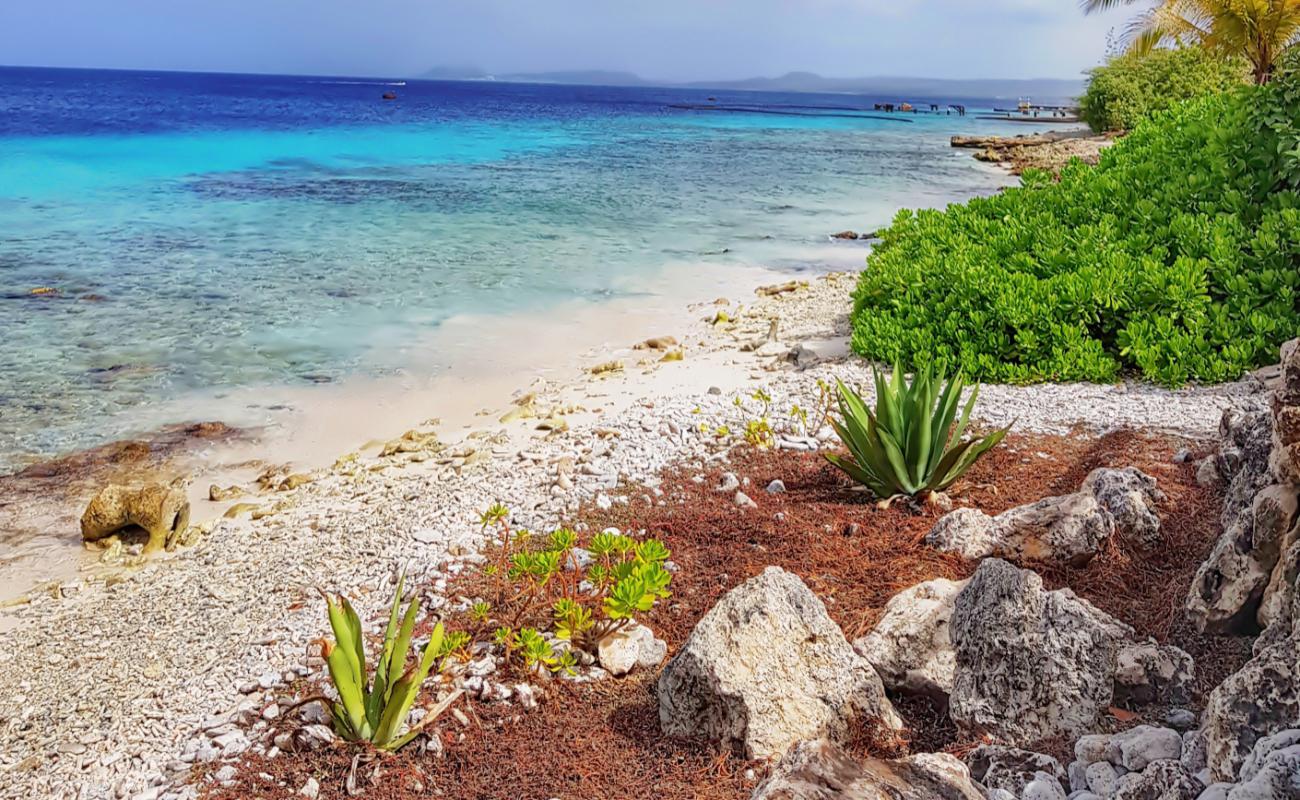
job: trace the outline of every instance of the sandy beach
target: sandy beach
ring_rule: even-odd
[[[748,274],[714,298],[678,299],[673,315],[617,312],[617,324],[599,328],[602,340],[540,370],[495,370],[491,380],[444,384],[414,403],[344,405],[331,411],[352,437],[372,429],[373,444],[322,458],[324,437],[300,443],[311,458],[276,471],[306,476],[290,490],[261,489],[249,478],[266,463],[293,459],[262,457],[243,474],[222,475],[248,493],[219,505],[205,500],[210,474],[194,481],[196,542],[150,559],[121,555],[115,563],[98,563],[11,599],[0,643],[0,692],[11,698],[0,726],[4,797],[187,797],[198,791],[186,781],[196,764],[195,737],[249,710],[248,692],[308,674],[307,647],[322,629],[317,588],[348,591],[368,605],[380,605],[397,564],[422,584],[443,588],[483,544],[476,516],[492,502],[506,503],[520,525],[543,530],[565,522],[581,504],[655,504],[662,472],[725,462],[742,440],[716,434],[719,426],[742,429],[755,388],[769,392],[779,448],[815,449],[829,442],[830,431],[804,431],[784,410],[817,403],[818,380],[866,381],[870,366],[847,355],[848,313],[854,275],[831,273],[764,290],[765,275]],[[1169,391],[1138,384],[983,387],[979,423],[1054,433],[1140,427],[1200,442],[1212,436],[1223,408],[1261,388],[1250,380],[1211,388]],[[437,418],[405,435],[396,419],[418,408]],[[650,335],[677,339],[663,350],[635,348]],[[432,610],[464,601],[435,592],[425,599]],[[233,519],[221,516],[234,503],[247,504]],[[232,754],[249,744],[233,736]],[[70,521],[79,509],[61,510]]]

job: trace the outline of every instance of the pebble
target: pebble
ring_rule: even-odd
[[[318,781],[313,777],[309,777],[299,789],[298,794],[310,800],[316,800],[320,792],[320,786]]]
[[[737,491],[733,499],[736,506],[748,509],[756,509],[758,504],[743,492]]]
[[[786,487],[783,481],[779,479],[774,479],[769,483],[765,489],[766,492],[770,494],[779,494],[787,492]]]

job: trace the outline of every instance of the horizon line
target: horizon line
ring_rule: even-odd
[[[880,74],[853,76],[832,76],[806,70],[790,70],[775,76],[757,75],[731,79],[719,78],[680,80],[649,78],[628,70],[593,68],[568,68],[531,71],[510,71],[498,73],[507,76],[539,76],[569,73],[605,73],[629,75],[642,82],[645,88],[726,88],[707,86],[714,81],[724,84],[760,80],[776,80],[792,75],[807,75],[826,80],[850,81],[883,80],[921,80],[957,83],[985,82],[1024,82],[1045,81],[1066,82],[1081,81],[1087,70],[1081,71],[1080,77],[1072,78],[1041,76],[1025,78],[993,77],[956,78],[919,75],[895,74]],[[0,69],[28,69],[209,75],[233,75],[273,77],[322,78],[359,78],[377,80],[412,80],[434,82],[458,82],[473,83],[498,82],[552,84],[557,82],[519,80],[515,81],[500,80],[490,73],[480,77],[451,78],[421,77],[437,67],[415,74],[373,74],[330,72],[271,72],[247,70],[85,66],[37,64],[0,64]],[[568,85],[606,85],[602,84],[563,84]]]

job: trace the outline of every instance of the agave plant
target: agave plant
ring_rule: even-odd
[[[826,455],[828,461],[881,498],[925,496],[946,489],[974,464],[978,458],[1002,441],[1009,427],[980,438],[962,439],[978,395],[978,384],[974,387],[958,421],[954,421],[965,385],[960,374],[945,382],[943,365],[918,369],[910,385],[905,382],[900,366],[895,364],[892,379],[886,379],[878,369],[875,373],[876,407],[874,414],[859,395],[839,380],[838,384],[838,406],[843,422],[830,421],[850,456]]]
[[[385,634],[382,652],[371,679],[368,673],[361,620],[346,597],[325,595],[329,619],[336,641],[324,643],[324,653],[331,679],[340,699],[331,706],[335,732],[346,740],[368,742],[382,750],[396,750],[408,743],[438,716],[435,712],[427,715],[422,725],[398,736],[423,683],[441,654],[444,632],[441,622],[436,626],[417,664],[407,667],[407,658],[419,609],[419,600],[412,600],[399,618],[404,578],[399,578]]]

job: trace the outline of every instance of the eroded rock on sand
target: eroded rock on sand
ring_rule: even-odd
[[[1114,675],[1119,651],[1131,638],[1132,630],[1066,589],[1044,592],[1040,576],[999,559],[985,559],[955,600],[950,632],[956,654],[955,676],[950,701],[950,716],[965,731],[990,734],[999,743],[1023,745],[1049,737],[1078,735],[1092,729],[1101,713],[1112,704]]]
[[[876,759],[856,760],[831,741],[821,739],[801,742],[787,753],[774,768],[772,774],[756,788],[750,800],[983,800],[984,795],[972,781],[964,765],[952,755],[927,753],[890,761]]]
[[[170,538],[179,536],[189,524],[190,506],[183,491],[160,484],[152,484],[137,489],[118,484],[110,484],[102,489],[89,503],[80,520],[82,537],[85,542],[98,542],[136,525],[148,533],[148,541],[144,551],[151,552],[162,549]]]
[[[704,737],[743,749],[749,758],[779,758],[794,742],[824,736],[837,740],[847,733],[851,719],[872,720],[894,729],[903,725],[884,693],[879,677],[869,663],[854,651],[821,602],[799,578],[779,568],[771,567],[730,591],[702,618],[678,653],[664,669],[656,685],[661,729],[669,736]]]
[[[991,516],[977,509],[960,508],[942,517],[927,534],[926,542],[937,549],[971,559],[998,557],[1021,563],[1035,561],[1061,563],[1080,566],[1091,560],[1110,536],[1116,533],[1148,546],[1158,543],[1160,530],[1156,504],[1164,499],[1153,478],[1134,468],[1093,470],[1077,493],[1044,499]]]
[[[873,665],[888,690],[946,699],[952,688],[955,657],[949,632],[954,600],[967,583],[935,578],[898,593],[888,601],[881,619],[867,635],[854,642],[854,648]]]

